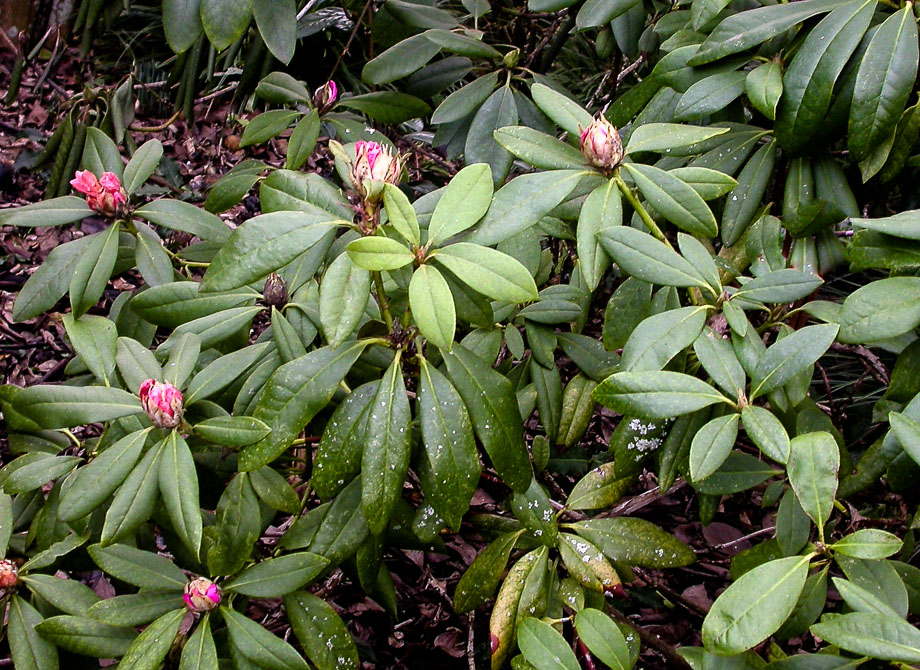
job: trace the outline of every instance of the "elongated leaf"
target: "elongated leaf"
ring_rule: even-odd
[[[524,531],[502,534],[480,552],[458,582],[454,598],[454,608],[459,613],[466,613],[481,606],[492,597],[504,571],[511,551],[517,539]]]
[[[168,199],[160,199],[149,203],[135,210],[134,214],[150,222],[169,229],[190,233],[208,241],[223,243],[230,237],[230,231],[220,219],[212,214],[183,201]]]
[[[846,297],[839,315],[840,330],[839,341],[849,343],[860,343],[896,337],[916,327],[920,321],[920,277],[891,277],[866,284]]]
[[[702,119],[723,109],[740,96],[744,91],[745,80],[747,76],[745,72],[732,71],[715,73],[692,84],[682,95],[675,109],[675,115],[678,120],[690,121]]]
[[[479,480],[480,465],[469,415],[458,392],[446,377],[422,358],[420,363],[418,395],[420,420],[423,444],[435,481],[430,491],[426,491],[426,498],[442,518],[453,528],[458,528],[463,514],[468,506]]]
[[[410,452],[410,428],[411,412],[402,375],[401,357],[397,354],[382,379],[368,416],[366,443],[362,460],[362,508],[372,533],[379,536],[386,528],[391,514],[400,497],[409,462]]]
[[[553,137],[524,126],[511,126],[496,130],[493,135],[495,140],[511,153],[530,164],[543,169],[575,169],[587,167],[587,163],[583,155],[577,149]]]
[[[559,632],[547,624],[533,617],[526,617],[518,626],[518,643],[526,659],[538,670],[579,670],[580,666],[571,648]]]
[[[394,270],[406,266],[415,260],[414,254],[403,244],[396,240],[377,236],[370,236],[357,239],[349,243],[346,250],[349,256],[355,265],[370,271]]]
[[[262,343],[247,347],[218,358],[214,360],[192,378],[183,394],[186,406],[191,405],[194,401],[207,398],[217,393],[234,381],[254,363],[265,354],[271,343]]]
[[[752,105],[762,114],[771,120],[775,120],[777,106],[783,91],[782,66],[776,62],[766,62],[748,72],[745,82],[745,92]]]
[[[611,375],[596,388],[593,395],[598,402],[623,414],[630,414],[651,419],[670,418],[695,411],[718,402],[731,402],[716,391],[713,387],[699,379],[686,374],[667,371],[650,371],[648,372],[622,372]]]
[[[136,668],[140,670],[156,670],[161,667],[163,661],[171,648],[186,612],[184,607],[163,615],[147,627],[133,642],[120,661],[126,667]]]
[[[808,575],[809,556],[803,557],[795,556],[771,561],[748,571],[719,596],[703,622],[702,633],[704,647],[711,652],[721,655],[731,655],[740,653],[758,644],[778,629],[792,612]]]
[[[0,213],[0,225],[7,226],[32,227],[43,227],[60,225],[80,220],[93,214],[84,198],[73,196],[65,196],[11,209],[7,209]]]
[[[840,458],[838,446],[832,435],[825,432],[814,432],[795,437],[791,441],[787,470],[790,482],[805,513],[815,522],[823,536],[823,526],[830,516],[837,488],[837,480]]]
[[[106,547],[96,544],[88,548],[89,554],[100,568],[117,579],[142,588],[181,591],[188,580],[178,567],[170,560],[162,556],[125,545],[117,544]]]
[[[240,453],[239,468],[243,471],[254,470],[272,461],[284,451],[316,413],[326,406],[339,384],[363,350],[365,345],[359,342],[345,344],[337,348],[324,347],[283,365],[275,371],[269,379],[252,415],[270,427],[272,432],[257,443],[246,448]]]
[[[256,667],[272,670],[307,670],[307,663],[295,649],[285,641],[271,633],[254,621],[228,607],[220,607],[221,614],[227,626],[231,644],[239,654]]]
[[[627,565],[652,568],[680,567],[693,563],[696,558],[694,552],[677,538],[648,521],[633,517],[612,517],[591,519],[570,524],[566,526],[596,545],[610,560]]]
[[[461,120],[471,114],[485,102],[493,91],[498,80],[498,72],[492,72],[481,77],[452,93],[434,110],[431,119],[432,124],[445,124]]]
[[[582,130],[590,125],[593,119],[591,115],[574,101],[555,90],[541,83],[535,83],[531,89],[533,100],[536,104],[547,116],[568,133],[571,137],[580,136]]]
[[[366,427],[370,404],[376,395],[378,382],[370,382],[353,390],[335,410],[324,431],[314,461],[313,486],[322,500],[330,500],[350,481],[360,472],[360,464],[365,442]]]
[[[210,628],[210,615],[205,615],[200,621],[192,634],[183,648],[179,666],[179,670],[219,670],[218,658],[215,644]]]
[[[632,666],[629,650],[625,637],[614,621],[600,610],[592,608],[585,608],[577,613],[575,620],[575,627],[579,638],[593,655],[614,670],[631,670]]]
[[[743,296],[747,299],[770,303],[789,303],[806,297],[815,291],[823,282],[820,277],[813,274],[789,268],[775,271],[762,275],[743,285],[735,295]]]
[[[920,662],[920,631],[902,619],[866,612],[854,612],[830,619],[814,625],[810,629],[813,634],[829,643],[856,654],[913,664]]]
[[[523,492],[529,487],[532,476],[530,461],[523,438],[521,417],[510,381],[468,349],[456,343],[450,352],[442,352],[449,376],[470,414],[474,430],[500,476],[514,491]]]
[[[646,282],[668,286],[685,287],[689,286],[706,287],[707,283],[697,270],[682,257],[663,243],[646,233],[626,226],[615,226],[599,232],[597,236],[603,247],[614,261],[627,273]]]
[[[163,12],[163,27],[167,42],[172,50],[176,53],[182,53],[194,44],[203,31],[199,9],[199,0],[165,0],[162,4]]]
[[[318,576],[329,562],[326,558],[307,552],[298,552],[264,561],[246,569],[235,578],[224,585],[225,589],[254,597],[279,597],[300,588]]]
[[[13,306],[13,320],[22,321],[38,315],[52,308],[67,291],[77,264],[88,246],[92,243],[93,236],[85,236],[60,245],[51,250],[44,262],[29,278],[20,291]]]
[[[167,439],[160,462],[158,475],[161,494],[174,529],[193,555],[198,556],[202,535],[202,520],[199,505],[199,493],[198,480],[194,460],[186,442],[177,432],[173,431]]]
[[[241,36],[249,24],[252,13],[252,0],[200,0],[200,11],[202,24],[205,32],[212,45],[219,51],[225,49]]]
[[[112,626],[95,621],[85,616],[75,616],[65,615],[47,618],[36,625],[35,629],[44,639],[49,640],[59,647],[72,652],[96,658],[114,658],[123,655],[131,645],[137,634],[133,629]]]
[[[55,670],[59,667],[57,650],[54,644],[40,635],[35,627],[42,622],[43,618],[41,614],[25,600],[14,594],[10,601],[7,623],[7,633],[12,661],[15,667],[21,670]]]
[[[121,224],[117,220],[107,229],[95,235],[92,242],[88,245],[86,254],[79,259],[75,266],[69,287],[71,306],[75,317],[81,316],[100,299],[114,269],[118,255],[119,235]]]
[[[758,406],[748,405],[742,409],[742,422],[748,436],[765,455],[780,463],[784,464],[788,461],[790,450],[790,439],[784,427],[780,421],[773,413],[766,409]]]
[[[535,283],[529,271],[518,261],[508,255],[491,248],[467,242],[459,242],[438,250],[435,259],[473,289],[493,299],[508,302],[524,302],[538,297]]]
[[[644,151],[649,151],[661,153],[669,153],[676,149],[699,143],[728,132],[729,128],[709,127],[702,127],[679,124],[665,123],[647,123],[636,127],[631,133],[625,148],[625,154]]]
[[[659,371],[678,353],[691,345],[699,336],[706,319],[706,310],[698,307],[686,307],[660,313],[644,319],[633,331],[623,348],[620,366],[620,371]]]
[[[271,52],[278,60],[285,64],[289,63],[294,54],[297,38],[297,7],[294,0],[252,0],[253,15],[260,34]]]
[[[735,444],[738,428],[739,414],[732,413],[711,420],[700,429],[693,438],[690,446],[689,459],[691,477],[694,482],[701,481],[718,470],[728,456]]]
[[[428,39],[425,35],[420,34],[401,41],[366,63],[362,71],[362,79],[368,83],[377,85],[391,82],[408,75],[420,68],[441,50],[441,46]]]
[[[752,399],[781,387],[816,361],[824,354],[833,342],[838,332],[838,327],[833,324],[821,324],[800,329],[778,341],[766,351],[760,359],[751,376]]]
[[[599,242],[596,234],[608,228],[621,225],[623,216],[621,196],[614,180],[609,180],[604,184],[600,185],[589,195],[581,209],[576,232],[576,244],[582,275],[589,288],[593,290],[597,287],[610,264],[610,258]]]
[[[831,545],[834,551],[855,558],[871,560],[885,559],[899,551],[903,544],[899,538],[891,533],[882,530],[865,528],[858,530],[848,535]]]
[[[149,449],[129,474],[116,493],[107,511],[101,535],[102,546],[108,546],[131,533],[152,515],[157,498],[159,462],[168,440],[164,440]]]
[[[422,265],[413,273],[409,288],[409,300],[414,320],[423,336],[442,350],[448,350],[452,347],[456,326],[456,315],[453,297],[447,282],[436,268],[429,265]]]
[[[125,391],[114,388],[37,385],[22,389],[15,395],[12,404],[17,411],[37,421],[44,428],[66,428],[90,423],[108,421],[143,412],[137,397]]]
[[[703,237],[714,237],[718,232],[718,225],[713,214],[702,198],[689,185],[665,171],[655,167],[639,164],[625,163],[625,167],[635,181],[639,189],[652,206],[668,220],[689,233]]]
[[[361,666],[356,646],[343,621],[335,611],[325,600],[305,591],[284,595],[284,607],[295,634],[300,641],[308,658],[320,670],[356,670]]]
[[[240,473],[233,478],[222,494],[216,509],[217,533],[217,541],[208,549],[207,564],[212,574],[233,574],[248,562],[254,544],[258,538],[260,529],[259,506],[258,500],[250,483],[247,473]]]
[[[319,302],[320,324],[327,339],[332,346],[337,346],[346,340],[358,326],[370,298],[370,273],[362,267],[356,265],[349,254],[340,254],[327,268],[320,287]]]
[[[493,182],[496,186],[504,181],[510,169],[513,155],[496,142],[493,136],[494,131],[507,126],[514,126],[518,120],[518,113],[511,87],[503,86],[493,92],[478,110],[474,116],[467,135],[464,150],[464,156],[467,164],[484,163],[490,165]]]
[[[444,190],[432,214],[428,228],[430,244],[437,245],[474,225],[489,209],[493,195],[492,178],[489,165],[482,163],[467,166],[455,175]]]
[[[738,177],[738,184],[732,191],[727,198],[722,218],[722,238],[725,245],[733,245],[741,238],[753,221],[759,209],[772,174],[776,155],[776,142],[768,142],[756,152],[752,158],[747,162]]]
[[[104,600],[97,600],[90,609],[77,614],[85,614],[98,621],[112,625],[123,626],[138,626],[145,625],[168,613],[184,607],[182,593],[176,590],[160,591],[145,590],[133,594],[118,596]]]

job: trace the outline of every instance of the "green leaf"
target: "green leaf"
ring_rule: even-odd
[[[162,556],[125,545],[117,544],[106,547],[96,544],[88,548],[90,556],[103,571],[120,580],[139,587],[156,590],[182,590],[188,580],[178,567],[170,560]]]
[[[135,215],[157,225],[173,230],[177,230],[195,235],[204,240],[220,243],[225,242],[230,236],[230,230],[219,218],[187,202],[164,198],[149,203],[133,211]]]
[[[89,126],[87,132],[81,162],[84,168],[94,173],[96,177],[101,177],[104,172],[113,172],[119,180],[123,182],[123,172],[124,166],[117,146],[113,140],[99,128]]]
[[[868,156],[873,148],[885,142],[895,128],[907,103],[917,74],[918,62],[918,40],[917,29],[910,7],[905,7],[887,18],[874,33],[859,64],[852,96],[847,137],[850,154],[858,160]]]
[[[522,492],[529,487],[532,476],[531,464],[523,438],[523,426],[514,391],[510,381],[472,352],[461,345],[455,344],[450,352],[442,351],[449,377],[459,393],[470,414],[474,430],[502,480],[515,491]]]
[[[271,53],[284,64],[288,64],[293,56],[297,40],[298,23],[297,18],[297,8],[295,0],[252,0],[253,15],[260,34]]]
[[[526,268],[518,261],[504,253],[475,243],[459,242],[440,249],[431,255],[437,262],[445,267],[470,287],[492,299],[517,303],[537,299],[538,295],[534,279]]]
[[[254,621],[224,605],[220,610],[228,629],[231,645],[247,660],[256,667],[268,670],[307,670],[307,663],[291,645],[271,633]]]
[[[416,213],[407,197],[398,187],[391,184],[385,184],[383,198],[389,224],[411,245],[418,246],[420,242],[420,231]]]
[[[783,386],[821,357],[833,343],[838,331],[838,326],[834,324],[821,324],[800,329],[783,338],[766,350],[751,374],[751,400]]]
[[[765,455],[782,464],[787,463],[790,452],[790,440],[784,427],[778,418],[770,411],[762,407],[751,405],[743,407],[741,415],[743,425],[748,436]]]
[[[275,212],[254,217],[236,229],[214,258],[200,283],[203,292],[228,290],[241,287],[262,278],[293,260],[320,240],[329,229],[340,225],[334,216],[316,207],[313,212]]]
[[[245,448],[240,454],[238,467],[243,471],[255,470],[277,458],[297,436],[303,428],[329,401],[342,380],[365,348],[365,342],[345,343],[339,348],[324,347],[283,365],[276,370],[269,379],[253,413],[253,417],[268,425],[273,430],[270,434],[255,444]]]
[[[320,324],[324,334],[332,346],[337,346],[343,342],[354,332],[364,315],[370,296],[371,277],[369,271],[355,264],[350,254],[340,254],[328,267],[323,277],[319,294],[319,308]]]
[[[575,102],[561,93],[541,83],[536,83],[530,88],[534,103],[553,121],[572,137],[580,136],[582,130],[590,125],[593,120],[592,115]]]
[[[703,167],[687,167],[670,169],[669,173],[687,183],[706,201],[716,199],[729,192],[739,183],[728,175],[718,171]]]
[[[693,563],[696,559],[694,552],[686,545],[675,537],[648,521],[634,517],[612,517],[591,519],[565,525],[594,544],[611,560],[624,565],[652,568],[682,567]]]
[[[194,44],[203,31],[199,9],[199,0],[164,0],[162,4],[162,22],[167,43],[176,54],[184,52]]]
[[[370,271],[383,271],[394,270],[405,266],[415,261],[415,255],[402,243],[396,240],[378,236],[360,237],[352,241],[347,245],[346,250],[352,261],[358,266]]]
[[[761,203],[773,173],[776,155],[776,143],[771,141],[761,147],[745,165],[738,177],[738,184],[727,197],[722,219],[722,240],[725,245],[733,245],[739,241],[750,226],[761,207]]]
[[[112,274],[118,257],[119,236],[121,224],[116,221],[107,229],[95,235],[92,242],[87,246],[86,253],[76,263],[69,287],[71,305],[74,317],[79,317],[99,301]]]
[[[130,309],[149,323],[175,328],[191,321],[251,302],[258,295],[246,288],[226,293],[200,293],[198,282],[182,281],[150,288],[134,295],[130,302]]]
[[[187,444],[177,431],[172,431],[167,439],[160,462],[158,475],[160,492],[174,529],[188,549],[196,556],[199,554],[202,536],[202,520],[199,505],[199,489],[195,463]]]
[[[135,258],[138,269],[149,286],[156,286],[172,282],[175,275],[169,255],[166,251],[158,234],[149,227],[139,221],[134,221],[133,225],[137,233],[136,237]]]
[[[839,447],[831,434],[824,432],[813,432],[795,437],[791,441],[787,470],[790,482],[805,513],[814,521],[823,537],[823,527],[830,515],[835,497],[840,459]]]
[[[503,182],[509,171],[513,160],[513,155],[497,143],[493,136],[494,131],[507,126],[514,126],[518,120],[518,113],[512,90],[509,86],[502,86],[491,94],[474,115],[466,139],[464,150],[464,157],[467,164],[485,163],[490,166],[493,183],[497,185]]]
[[[626,13],[635,5],[640,4],[640,0],[587,0],[580,8],[576,16],[576,26],[580,29],[605,25]]]
[[[418,395],[420,428],[426,456],[435,479],[434,486],[425,492],[428,501],[439,515],[453,528],[459,528],[462,517],[468,506],[479,480],[480,465],[469,415],[458,392],[447,378],[435,368],[429,365],[426,359],[420,358]]]
[[[244,147],[263,143],[275,137],[288,128],[292,121],[303,115],[300,112],[280,109],[263,112],[252,119],[245,127],[240,141],[239,146]],[[259,3],[265,0],[254,0]]]
[[[157,353],[161,355],[170,353],[182,340],[187,333],[197,334],[200,339],[202,349],[207,349],[235,335],[239,335],[241,331],[248,332],[253,317],[263,309],[259,306],[250,306],[226,309],[222,312],[203,317],[184,323],[176,328],[167,340],[157,347]]]
[[[589,471],[578,481],[569,494],[566,504],[568,508],[577,510],[586,509],[598,509],[607,508],[619,501],[622,497],[635,483],[635,479],[633,475],[618,476],[614,462],[609,462]]]
[[[16,395],[11,403],[15,410],[38,422],[42,427],[50,429],[65,428],[91,423],[110,421],[121,417],[144,413],[135,395],[116,388],[37,385],[21,389]]]
[[[506,567],[510,553],[516,541],[524,531],[522,530],[516,532],[503,534],[491,542],[485,549],[481,551],[460,578],[453,599],[455,611],[462,614],[469,612],[483,605],[492,597]]]
[[[213,360],[192,378],[183,393],[186,407],[196,401],[207,398],[219,392],[236,380],[267,352],[271,343],[265,342],[258,344],[252,345]]]
[[[132,194],[140,188],[153,173],[159,164],[163,154],[163,145],[156,139],[150,139],[138,148],[124,169],[123,185],[128,195]],[[164,14],[166,10],[164,2]]]
[[[670,418],[689,413],[718,402],[729,403],[731,402],[708,384],[697,378],[686,374],[667,371],[643,371],[639,372],[621,372],[611,375],[596,388],[593,395],[598,402],[621,413],[634,415],[650,419]]]
[[[250,482],[260,500],[274,509],[291,513],[296,513],[300,511],[300,498],[285,478],[270,466],[265,466],[249,473]]]
[[[72,276],[87,247],[91,245],[94,238],[90,235],[56,246],[32,275],[28,279],[16,297],[12,314],[14,321],[23,321],[39,315],[51,309],[68,290]]]
[[[366,442],[362,459],[362,510],[372,533],[379,536],[386,528],[390,517],[401,495],[411,453],[410,434],[411,412],[403,379],[400,351],[383,376],[368,416]]]
[[[783,92],[776,115],[776,136],[783,147],[794,151],[805,145],[820,127],[830,105],[834,84],[846,63],[859,44],[876,9],[876,3],[866,0],[842,4],[814,27],[805,39],[783,78]]]
[[[901,550],[903,543],[897,536],[883,530],[867,528],[855,531],[829,546],[836,552],[854,558],[873,560],[886,558]]]
[[[159,460],[167,444],[166,439],[151,447],[132,470],[116,493],[107,511],[101,535],[101,543],[106,547],[131,533],[152,515],[157,498],[158,484]]]
[[[133,642],[120,661],[125,667],[135,668],[139,670],[156,670],[161,667],[164,660],[171,648],[187,610],[183,607],[163,615],[147,627]]]
[[[224,585],[224,589],[253,597],[268,598],[279,597],[302,587],[317,577],[328,564],[328,559],[309,552],[297,552],[258,563],[246,569],[235,578]]]
[[[431,110],[430,106],[422,100],[409,94],[392,91],[381,91],[339,99],[338,106],[356,109],[377,121],[386,124],[396,124],[410,119],[427,117]]]
[[[745,373],[732,348],[730,340],[717,336],[710,328],[706,328],[696,339],[693,344],[693,350],[704,369],[715,384],[731,397],[739,397],[744,390],[745,384]]]
[[[95,621],[85,616],[75,616],[66,615],[47,618],[36,625],[35,629],[43,638],[68,651],[96,658],[114,658],[122,656],[128,649],[137,636],[136,632],[130,628],[112,626]]]
[[[450,123],[461,120],[470,115],[476,110],[489,98],[498,81],[498,72],[493,72],[482,76],[471,83],[450,94],[434,111],[431,118],[431,122],[436,125]]]
[[[224,212],[236,205],[246,196],[254,185],[262,179],[260,172],[256,171],[242,171],[236,173],[232,172],[223,176],[212,186],[204,203],[204,209],[208,212],[215,214]],[[259,129],[260,124],[256,124],[255,130]],[[276,132],[280,133],[285,128],[281,128]],[[274,135],[270,135],[263,142]],[[246,144],[256,143],[251,141]]]
[[[339,615],[325,600],[305,591],[284,595],[284,607],[293,630],[310,661],[320,670],[358,670],[360,662],[356,645]]]
[[[576,247],[582,275],[590,290],[596,289],[610,264],[610,259],[597,238],[597,234],[605,229],[621,225],[623,216],[621,196],[614,180],[608,180],[589,194],[581,209],[576,230]]]
[[[675,149],[687,147],[700,143],[728,132],[729,128],[711,127],[702,127],[670,123],[647,123],[638,126],[631,133],[625,148],[625,154],[647,151],[662,153],[669,153]]]
[[[249,24],[252,12],[252,0],[200,0],[200,14],[204,31],[211,43],[217,51],[223,51],[241,36]]]
[[[320,131],[320,120],[317,110],[313,110],[299,121],[292,132],[288,141],[288,147],[284,167],[288,170],[297,170],[303,166],[313,153]]]
[[[675,116],[678,120],[691,121],[703,119],[723,109],[736,99],[744,92],[746,73],[742,71],[731,71],[713,74],[694,83],[683,93],[675,109]]]
[[[708,286],[707,282],[693,266],[667,245],[648,234],[627,226],[617,226],[600,231],[597,236],[601,244],[613,260],[627,273],[632,276],[647,282],[666,286],[687,287],[693,286],[704,288]]]
[[[7,617],[7,634],[12,662],[20,670],[57,670],[59,666],[57,650],[54,644],[40,635],[35,628],[43,621],[42,615],[26,601],[14,594],[10,600],[9,609]]]
[[[718,470],[725,461],[735,444],[738,430],[739,414],[734,413],[715,418],[704,425],[694,436],[690,446],[689,461],[691,477],[694,482],[701,481]]]
[[[480,40],[462,33],[437,28],[426,31],[424,35],[430,40],[450,52],[472,58],[486,58],[499,59],[503,56],[499,51]]]
[[[575,628],[579,638],[593,655],[613,670],[630,670],[633,666],[626,640],[620,629],[614,621],[600,610],[592,608],[585,608],[577,613],[575,619]]]
[[[792,612],[806,581],[810,556],[803,557],[795,556],[771,561],[750,570],[730,586],[715,602],[703,622],[702,633],[704,647],[712,653],[725,656],[740,653],[755,646],[777,630]]]
[[[549,170],[558,169],[571,169],[588,168],[587,163],[582,153],[570,145],[563,142],[554,137],[525,126],[509,126],[494,131],[493,136],[496,141],[507,150],[519,158],[536,167]]]
[[[213,443],[228,447],[240,447],[255,443],[267,436],[272,431],[266,424],[259,420],[246,416],[218,416],[197,423],[194,427],[194,431],[203,438]]]
[[[533,617],[525,617],[518,627],[518,644],[527,661],[539,670],[579,670],[580,666],[571,648],[559,632],[549,625]]]
[[[0,213],[0,225],[17,227],[41,227],[56,226],[81,220],[93,214],[83,198],[74,196],[64,196],[12,209],[7,209]]]
[[[0,494],[0,558],[5,557],[12,534],[14,522],[12,499],[8,494]]]
[[[208,568],[212,574],[233,574],[249,561],[253,546],[259,537],[261,527],[258,501],[246,472],[236,475],[225,489],[218,503],[216,511],[217,531],[217,538],[208,551],[207,560]]]
[[[920,277],[891,277],[868,283],[847,296],[839,315],[840,331],[838,340],[845,343],[863,343],[896,337],[913,329],[920,323]]]
[[[179,670],[220,670],[216,648],[210,628],[210,615],[206,614],[199,623],[183,648],[179,666]]]
[[[813,16],[830,11],[840,5],[839,0],[806,0],[787,7],[777,5],[771,6],[759,7],[734,14],[725,19],[713,30],[688,63],[692,66],[702,65],[719,59],[725,56],[744,51],[788,30],[797,24]]]
[[[920,663],[920,631],[902,619],[876,613],[854,612],[828,619],[812,626],[809,631],[823,640],[858,655],[907,663]]]
[[[447,282],[436,268],[426,264],[416,269],[409,284],[409,302],[413,317],[422,335],[441,350],[448,350],[452,347],[456,326],[456,315],[453,297]]]
[[[256,94],[269,102],[281,104],[311,103],[312,95],[302,81],[296,79],[289,74],[279,71],[274,71],[263,78],[256,87]]]
[[[23,493],[37,489],[54,480],[65,475],[75,468],[81,459],[73,456],[54,456],[42,454],[46,457],[24,465],[10,472],[3,480],[3,489],[5,493],[10,494]]]
[[[766,273],[742,285],[734,296],[742,296],[746,299],[769,303],[791,303],[811,295],[823,282],[821,278],[813,274],[789,268]]]
[[[688,347],[699,337],[706,320],[707,312],[705,308],[691,306],[667,311],[646,318],[636,326],[623,348],[619,370],[624,371],[660,371],[677,354]]]
[[[718,225],[713,214],[700,195],[687,184],[665,171],[652,166],[629,163],[624,163],[625,167],[635,181],[642,194],[660,214],[683,230],[701,237],[713,237],[718,234]]]
[[[745,91],[749,100],[755,109],[772,121],[776,119],[776,109],[783,91],[782,67],[779,62],[771,61],[762,64],[747,73],[745,81]]]
[[[467,166],[455,175],[444,190],[432,214],[428,228],[429,244],[437,246],[446,240],[476,224],[489,209],[493,193],[491,170],[488,164],[481,163]]]
[[[366,427],[370,404],[376,394],[378,383],[375,381],[359,386],[338,405],[327,424],[320,441],[314,461],[313,486],[320,498],[325,501],[333,498],[345,484],[355,478],[360,472],[360,464],[365,441]]]
[[[441,45],[434,43],[423,34],[418,34],[403,40],[366,63],[363,68],[361,75],[362,79],[369,84],[376,85],[388,83],[409,75],[423,66],[441,50]]]
[[[162,591],[141,590],[139,593],[112,597],[104,600],[97,600],[89,609],[76,614],[84,614],[100,622],[118,626],[140,626],[148,624],[158,618],[179,608],[185,609],[181,592],[176,590]]]

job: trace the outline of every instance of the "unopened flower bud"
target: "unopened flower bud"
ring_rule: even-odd
[[[623,156],[622,144],[616,128],[603,115],[598,115],[587,128],[583,129],[580,140],[582,152],[591,165],[606,170],[611,170],[621,163]]]
[[[334,81],[330,80],[324,85],[316,89],[313,96],[313,101],[315,106],[321,113],[328,110],[334,104],[337,99],[338,95],[337,87]]]
[[[502,61],[505,68],[512,69],[518,64],[520,56],[520,50],[516,48],[504,54]]]
[[[18,570],[16,564],[7,559],[0,560],[0,593],[5,592],[14,587],[18,584]]]
[[[267,305],[281,308],[287,303],[288,297],[287,289],[284,281],[278,274],[273,272],[267,278],[263,288],[263,299]]]
[[[70,181],[71,186],[77,191],[85,195],[88,206],[97,213],[110,217],[117,215],[127,201],[127,195],[118,178],[114,173],[108,172],[103,173],[102,178],[98,180],[93,172],[87,171],[76,171],[75,178]]]
[[[203,577],[198,577],[185,585],[183,598],[185,603],[189,610],[199,613],[207,612],[218,606],[221,600],[221,592],[219,588],[215,583],[208,579]]]
[[[355,190],[363,199],[377,201],[382,197],[382,189],[370,189],[365,185],[364,181],[375,181],[395,184],[399,182],[402,173],[403,163],[401,157],[393,155],[388,148],[376,142],[368,141],[358,141],[355,150],[356,155],[352,167],[351,178]]]
[[[139,397],[144,410],[153,424],[161,428],[174,428],[181,423],[183,412],[183,400],[181,391],[170,383],[158,382],[153,379],[147,379],[141,385],[139,391]]]

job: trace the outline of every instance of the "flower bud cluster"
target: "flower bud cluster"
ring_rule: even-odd
[[[599,114],[582,132],[580,139],[582,153],[592,166],[606,170],[611,170],[618,166],[623,158],[623,150],[621,140],[615,126]]]
[[[97,179],[94,173],[88,170],[82,171],[77,170],[75,174],[75,178],[70,181],[71,186],[77,191],[85,195],[88,206],[94,211],[108,217],[116,216],[127,201],[127,195],[117,176],[111,172],[104,172],[101,178]]]
[[[183,597],[185,604],[190,611],[198,613],[203,613],[211,610],[218,606],[221,601],[221,592],[219,588],[215,583],[208,579],[203,577],[199,577],[186,584]]]
[[[139,391],[139,397],[143,408],[149,418],[154,425],[161,428],[174,428],[180,424],[183,416],[183,399],[181,391],[173,385],[165,382],[158,382],[153,379],[147,379],[141,385]]]
[[[352,165],[351,179],[355,190],[366,202],[378,202],[382,196],[382,189],[374,188],[366,182],[381,182],[395,184],[399,182],[403,168],[403,158],[390,152],[388,148],[376,142],[368,141],[357,141],[355,148],[355,158]]]

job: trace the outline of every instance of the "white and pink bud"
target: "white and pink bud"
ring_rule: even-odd
[[[335,82],[330,80],[325,84],[314,91],[313,100],[315,106],[321,113],[329,110],[338,98],[338,91]]]
[[[174,428],[181,423],[183,414],[183,399],[181,391],[170,383],[158,382],[153,379],[147,379],[141,385],[139,391],[139,397],[144,410],[153,424],[161,428]]]
[[[356,154],[352,167],[351,177],[355,191],[366,201],[378,201],[382,195],[382,189],[369,189],[365,182],[372,181],[396,184],[400,181],[403,168],[403,160],[400,156],[392,154],[388,148],[376,142],[368,141],[358,141],[354,150]]]
[[[592,166],[606,170],[611,170],[619,165],[623,158],[623,150],[621,140],[616,128],[602,115],[597,115],[589,126],[583,130],[580,139],[582,153]]]
[[[190,611],[198,613],[203,613],[211,610],[217,607],[221,601],[221,592],[219,588],[215,583],[208,579],[203,577],[199,577],[186,584],[183,597],[185,604]]]
[[[87,203],[92,210],[105,216],[112,217],[119,213],[127,201],[127,195],[118,178],[114,173],[108,172],[103,173],[102,178],[98,180],[93,172],[88,171],[76,171],[75,178],[70,181],[71,186],[77,191],[85,195]]]
[[[7,558],[0,560],[0,595],[4,594],[17,585],[19,581],[18,576],[18,569],[15,563]]]

